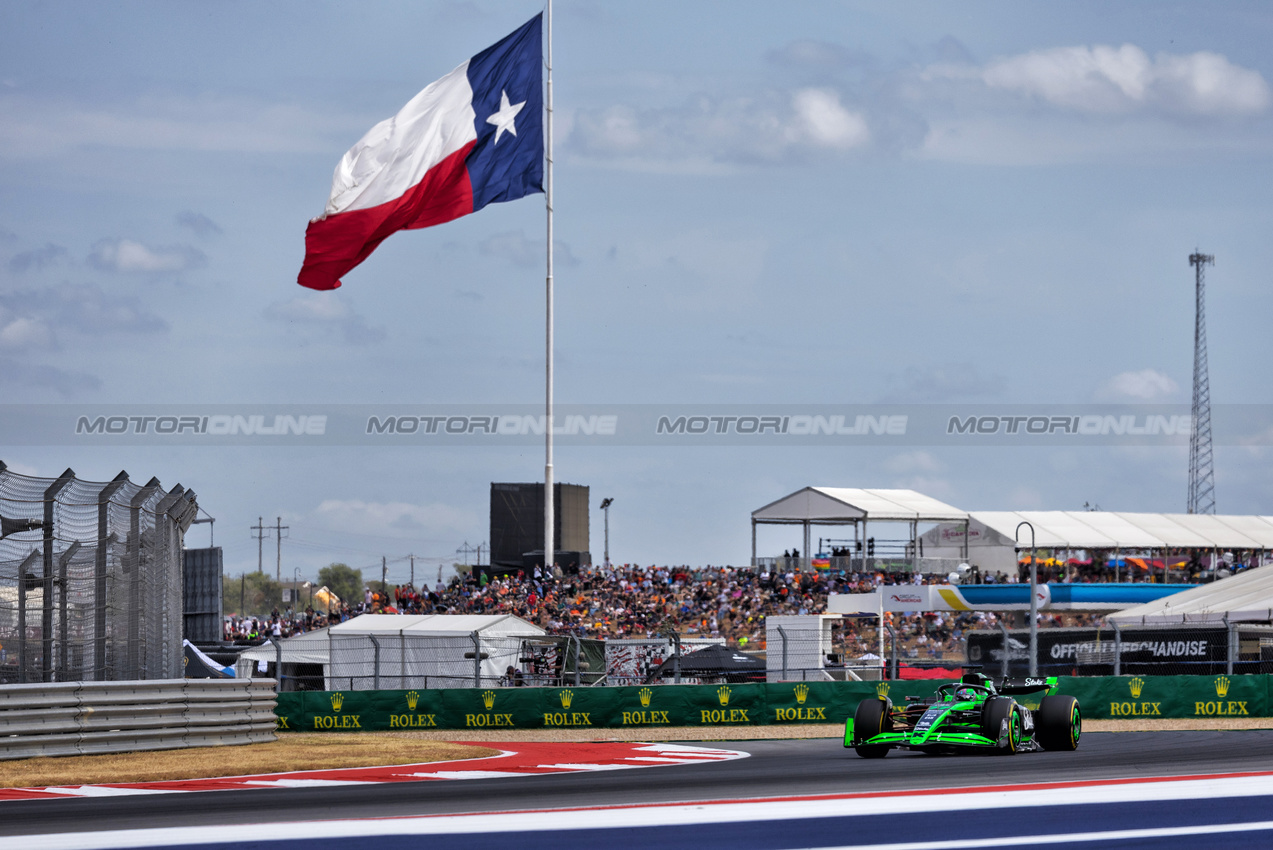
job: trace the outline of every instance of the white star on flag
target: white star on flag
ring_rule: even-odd
[[[516,137],[517,133],[514,119],[524,106],[526,101],[518,104],[510,104],[506,91],[501,90],[501,102],[499,111],[486,118],[487,123],[495,125],[497,129],[495,139],[493,144],[497,144],[503,134],[506,130]]]

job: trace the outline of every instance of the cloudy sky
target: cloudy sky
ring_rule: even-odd
[[[557,400],[580,405],[860,405],[1188,403],[1192,373],[1193,277],[1186,258],[1196,247],[1218,258],[1207,279],[1213,403],[1270,404],[1268,331],[1273,207],[1273,10],[1265,3],[660,2],[601,4],[559,0],[554,27],[557,128]],[[333,294],[297,287],[306,221],[321,213],[340,154],[429,83],[542,10],[533,2],[7,3],[0,6],[0,389],[5,404],[537,404],[543,396],[543,196],[495,206],[445,226],[393,236]],[[750,510],[806,485],[915,488],[964,508],[1184,510],[1187,450],[1183,447],[729,446],[562,447],[556,476],[612,498],[611,558],[666,563],[746,562]],[[256,565],[255,518],[289,524],[283,572],[309,574],[334,559],[368,567],[387,555],[400,578],[409,552],[434,569],[464,544],[485,542],[489,482],[541,479],[544,456],[536,446],[411,448],[3,446],[0,458],[18,471],[108,480],[120,470],[194,488],[211,515],[231,573]],[[1220,512],[1273,514],[1268,448],[1223,444],[1215,453]],[[778,533],[761,537],[762,554],[798,543]],[[593,552],[602,550],[600,513],[593,511]]]

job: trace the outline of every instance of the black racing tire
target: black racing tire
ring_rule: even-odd
[[[1077,748],[1081,734],[1081,714],[1076,697],[1065,695],[1051,695],[1043,697],[1038,710],[1034,713],[1037,741],[1046,751],[1072,751]]]
[[[1000,696],[991,698],[983,707],[982,714],[983,735],[996,741],[999,737],[1004,719],[1009,721],[1009,737],[1003,752],[1011,754],[1021,749],[1023,720],[1022,711],[1013,698]]]
[[[891,704],[885,699],[866,699],[859,703],[854,716],[854,741],[867,739],[882,733],[892,731]],[[861,758],[883,758],[893,748],[888,745],[863,745],[854,743],[854,750]]]

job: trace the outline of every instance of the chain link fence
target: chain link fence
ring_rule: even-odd
[[[78,480],[70,469],[54,480],[16,474],[0,463],[0,515],[4,536],[0,540],[0,683],[21,683],[179,678],[182,673],[182,540],[198,509],[194,493],[178,486],[166,492],[156,478],[139,485],[122,473],[109,483]]]
[[[324,675],[304,675],[289,689],[354,690],[540,686],[590,686],[604,681],[604,642],[567,636],[509,637],[474,633],[448,635],[330,635],[330,662]]]

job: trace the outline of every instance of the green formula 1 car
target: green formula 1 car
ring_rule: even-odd
[[[905,707],[895,707],[886,696],[861,701],[853,717],[846,721],[844,744],[863,758],[881,758],[894,748],[940,753],[976,751],[1010,753],[1044,750],[1075,750],[1081,734],[1081,716],[1077,699],[1056,693],[1057,677],[1004,680],[997,686],[990,678],[978,673],[966,673],[959,682],[940,685],[933,699],[909,698]],[[1014,696],[1041,692],[1046,691],[1037,709],[1030,709],[1014,700]]]

